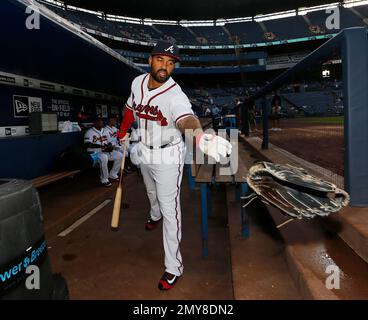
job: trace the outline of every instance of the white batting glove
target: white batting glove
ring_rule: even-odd
[[[230,155],[232,150],[232,146],[230,142],[229,142],[225,139],[219,136],[210,134],[204,134],[199,137],[199,141],[198,145],[201,151],[209,156],[213,157],[218,163],[220,160],[220,156],[222,157],[226,157],[226,155]]]

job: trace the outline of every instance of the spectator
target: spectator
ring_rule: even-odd
[[[281,131],[280,125],[281,109],[281,98],[278,94],[278,90],[274,91],[272,100],[271,105],[271,112],[272,126],[270,130],[275,131]]]
[[[214,105],[214,101],[212,97],[210,95],[208,98],[208,101],[210,105]]]
[[[212,112],[213,116],[217,116],[220,112],[220,110],[216,105],[212,110]]]
[[[258,131],[257,128],[256,117],[255,104],[253,99],[248,95],[246,98],[246,106],[248,114],[249,130],[249,132],[252,132],[252,124],[253,126],[253,131]]]
[[[221,111],[216,105],[213,109],[212,107],[212,122],[214,130],[216,131],[218,130],[221,123],[221,118],[220,111]]]
[[[101,185],[107,187],[112,186],[111,181],[119,181],[118,173],[120,169],[122,158],[122,153],[115,150],[110,140],[107,131],[103,127],[103,119],[100,117],[96,117],[94,121],[94,126],[85,133],[84,142],[86,148],[88,153],[93,154],[97,157],[100,168],[100,177]],[[108,161],[113,161],[113,166],[110,172],[108,170]]]

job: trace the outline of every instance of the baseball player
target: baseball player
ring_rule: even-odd
[[[117,124],[117,119],[115,115],[109,115],[107,124],[104,128],[107,133],[108,133],[110,141],[111,141],[114,146],[118,146],[119,144],[119,142],[117,134],[118,130],[116,126]]]
[[[113,142],[110,138],[108,133],[103,127],[103,119],[97,116],[94,122],[94,126],[85,132],[84,141],[85,147],[87,148],[87,152],[92,153],[96,153],[100,167],[100,178],[102,186],[109,187],[112,185],[110,181],[118,181],[118,172],[119,172],[122,160],[122,154],[114,149]],[[109,174],[108,170],[108,161],[113,161],[113,166]]]
[[[122,148],[120,144],[120,142],[118,138],[118,128],[116,127],[117,123],[117,117],[114,115],[110,115],[108,118],[108,122],[104,129],[108,135],[109,140],[113,146],[114,148],[114,150],[122,152]]]
[[[149,58],[150,72],[139,76],[132,81],[131,93],[126,103],[124,111],[124,118],[118,133],[121,143],[125,143],[127,132],[134,121],[138,123],[139,141],[138,145],[141,161],[140,167],[150,204],[150,216],[144,227],[148,231],[154,230],[163,219],[163,242],[165,254],[165,270],[158,284],[159,290],[167,290],[173,287],[183,272],[183,264],[180,249],[181,233],[181,226],[180,187],[182,178],[185,154],[186,148],[182,136],[185,130],[195,130],[196,145],[205,153],[219,161],[221,157],[231,153],[231,144],[224,139],[215,135],[205,134],[202,129],[199,121],[192,111],[191,103],[180,87],[171,77],[176,63],[180,61],[179,50],[177,46],[169,42],[159,41],[153,50]]]

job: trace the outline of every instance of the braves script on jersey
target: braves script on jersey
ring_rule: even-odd
[[[145,145],[154,146],[161,146],[173,141],[180,141],[181,137],[181,133],[176,127],[177,121],[193,114],[190,101],[183,92],[180,87],[171,77],[160,87],[152,90],[148,90],[148,84],[149,74],[143,74],[134,79],[131,88],[131,94],[126,104],[126,108],[133,110],[135,120],[137,121],[141,134],[141,140]]]
[[[104,128],[104,130],[108,133],[109,137],[109,141],[111,142],[113,146],[117,146],[118,144],[117,135],[118,129],[115,127],[111,127],[108,125],[107,124]]]
[[[96,128],[92,127],[85,133],[84,140],[85,143],[91,143],[103,146],[104,145],[106,145],[110,140],[108,134],[105,129],[102,128],[101,131],[97,130]],[[90,152],[96,151],[96,149],[94,148],[90,148],[86,150]]]

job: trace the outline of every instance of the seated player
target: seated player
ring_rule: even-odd
[[[100,168],[100,180],[102,185],[106,187],[111,187],[111,181],[119,181],[118,173],[120,169],[122,158],[122,153],[115,150],[107,132],[103,127],[103,119],[100,117],[96,117],[94,122],[94,126],[87,131],[84,138],[84,143],[88,153],[96,153],[98,160]],[[110,172],[108,170],[108,161],[113,161],[113,166]]]
[[[108,123],[104,128],[108,134],[110,141],[112,144],[115,150],[120,152],[123,153],[123,149],[122,145],[121,145],[117,135],[118,130],[116,126],[117,124],[117,116],[115,115],[110,115],[108,119]],[[127,147],[125,155],[126,156],[124,168],[124,173],[129,173],[133,171],[134,171],[134,166],[132,165],[129,157],[130,151],[132,147],[132,143],[130,141],[127,145]],[[129,140],[132,140],[131,136]]]
[[[118,130],[116,126],[117,124],[117,119],[116,115],[110,115],[108,118],[108,123],[104,128],[104,129],[108,135],[108,138],[114,148],[114,150],[122,152],[122,148],[119,141],[117,137],[117,134]]]

